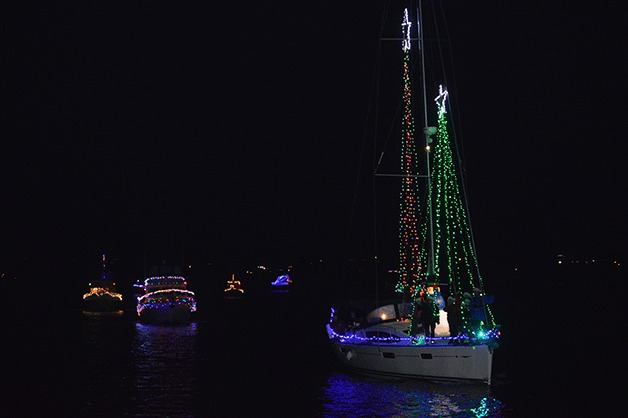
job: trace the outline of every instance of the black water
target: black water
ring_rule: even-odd
[[[484,416],[506,417],[549,416],[623,416],[611,407],[622,387],[613,383],[621,366],[619,339],[613,338],[612,329],[603,322],[612,323],[614,296],[607,291],[602,304],[581,299],[573,305],[561,302],[557,294],[567,295],[568,282],[557,281],[522,298],[510,298],[504,291],[499,306],[504,324],[504,337],[495,355],[493,386],[396,380],[357,376],[339,368],[331,355],[324,331],[330,302],[317,286],[297,287],[287,294],[274,294],[266,286],[253,287],[242,300],[223,300],[218,293],[200,298],[198,315],[192,323],[178,326],[159,326],[138,323],[131,308],[123,317],[94,319],[82,316],[79,309],[26,294],[9,296],[14,289],[4,283],[5,317],[12,316],[3,334],[4,359],[2,416],[45,416],[91,417],[108,416],[227,417],[263,416],[310,417],[411,417],[426,416],[449,417]],[[578,326],[569,325],[563,320],[583,313],[594,317],[593,322],[582,315]],[[547,298],[551,303],[538,306]]]

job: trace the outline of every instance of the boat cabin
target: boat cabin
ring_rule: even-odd
[[[153,277],[147,278],[144,282],[144,289],[146,293],[147,293],[159,290],[172,289],[179,289],[183,290],[187,289],[187,282],[185,278],[178,276],[162,276],[160,277]]]

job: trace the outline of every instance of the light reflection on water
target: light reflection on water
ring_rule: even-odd
[[[502,404],[496,399],[492,398],[488,387],[483,385],[452,383],[434,383],[408,380],[408,381],[387,380],[337,373],[329,375],[323,396],[324,417],[364,416],[378,417],[502,417]]]
[[[81,393],[73,399],[81,399],[79,413],[65,416],[204,417],[256,417],[260,416],[337,417],[507,417],[506,407],[497,400],[486,385],[455,383],[437,383],[369,377],[349,374],[331,367],[335,358],[326,356],[313,342],[295,348],[290,336],[262,336],[239,338],[241,323],[222,328],[204,321],[175,326],[152,325],[128,321],[86,321],[81,337],[80,356],[69,358],[68,366],[81,371],[72,379]],[[277,398],[277,389],[281,389],[281,396]]]
[[[144,324],[138,322],[135,326],[136,332],[132,347],[132,354],[136,370],[135,377],[135,392],[132,400],[135,411],[135,416],[190,416],[190,409],[194,402],[197,377],[195,371],[197,357],[195,339],[197,335],[197,325],[193,322],[188,324],[175,326],[168,326]]]

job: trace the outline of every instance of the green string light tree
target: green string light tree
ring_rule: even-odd
[[[419,205],[418,204],[418,164],[416,148],[414,119],[412,113],[412,94],[410,78],[410,31],[411,23],[408,19],[408,13],[406,8],[402,23],[403,40],[402,44],[403,58],[403,113],[402,124],[401,169],[402,180],[400,196],[399,263],[399,275],[395,290],[405,296],[409,296],[413,294],[416,283],[421,273],[421,248],[417,230]]]
[[[452,146],[448,131],[447,108],[448,91],[440,85],[439,94],[436,98],[438,117],[435,142],[432,153],[432,169],[427,204],[432,206],[433,265],[433,275],[440,281],[446,280],[451,293],[462,302],[464,293],[473,294],[473,289],[484,289],[480,273],[467,210],[464,203],[456,168]],[[472,331],[467,309],[462,309],[462,328],[467,332]],[[496,325],[488,304],[484,305],[487,312],[487,325],[492,328]],[[427,246],[422,246],[421,259],[426,263],[429,256]],[[427,230],[429,224],[425,222],[422,232]],[[427,151],[431,151],[428,144]]]

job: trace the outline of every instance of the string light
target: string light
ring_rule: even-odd
[[[244,293],[244,291],[241,287],[241,283],[239,280],[235,280],[235,278],[233,274],[232,275],[231,280],[227,280],[227,283],[228,287],[224,289],[224,293],[225,292],[237,291],[241,293]]]
[[[445,88],[444,90],[442,85],[439,85],[439,92],[438,96],[434,99],[437,104],[438,110],[438,114],[440,117],[441,113],[446,113],[446,101],[448,97],[448,92]]]
[[[154,277],[149,277],[144,280],[144,286],[160,286],[176,284],[179,285],[187,285],[186,279],[184,277],[176,276],[156,276]]]
[[[174,293],[178,293],[185,294],[193,296],[195,295],[194,292],[188,290],[178,289],[162,289],[164,290],[159,290],[151,292],[148,293],[140,297],[137,298],[138,302],[141,302],[148,298],[158,295],[163,294]]]
[[[195,293],[184,288],[187,284],[185,278],[177,276],[160,276],[158,277],[151,277],[144,280],[144,289],[148,292],[137,298],[137,303],[136,310],[139,317],[145,310],[156,311],[166,311],[178,306],[186,307],[191,313],[197,310],[195,297]],[[152,291],[149,289],[158,289]]]
[[[400,336],[390,335],[389,337],[377,336],[368,337],[363,335],[363,332],[349,333],[340,333],[334,330],[331,326],[331,320],[327,327],[329,337],[333,340],[337,340],[343,343],[354,343],[358,344],[371,343],[382,343],[414,345],[435,344],[448,345],[446,346],[457,345],[482,345],[493,342],[500,338],[500,331],[493,329],[485,332],[481,338],[472,334],[469,335],[465,334],[455,337],[427,337],[420,335],[416,337],[412,336]]]
[[[402,34],[403,32],[402,50],[405,52],[409,51],[411,47],[410,36],[411,31],[410,31],[412,23],[409,19],[407,7],[404,11],[404,14],[402,22]]]
[[[402,30],[404,38],[402,46],[403,54],[403,106],[401,156],[401,168],[402,180],[400,196],[399,259],[399,275],[395,290],[400,293],[408,292],[412,293],[413,289],[421,271],[420,248],[417,230],[418,216],[418,187],[417,180],[418,168],[416,148],[414,119],[412,113],[412,94],[410,78],[410,31],[411,23],[408,19],[408,12],[405,8],[402,24]]]
[[[137,308],[137,313],[140,317],[145,310],[156,311],[167,311],[171,309],[176,306],[182,306],[187,308],[191,312],[196,312],[196,301],[191,298],[176,298],[154,298],[146,300],[142,303],[138,303]]]
[[[448,281],[451,291],[459,297],[465,292],[472,293],[474,288],[483,288],[482,279],[478,272],[477,259],[473,245],[468,215],[463,201],[453,155],[453,150],[448,131],[447,108],[448,91],[441,84],[435,101],[437,106],[438,123],[435,144],[431,149],[433,158],[431,175],[432,187],[427,203],[433,205],[434,223],[434,272],[437,277],[444,278]],[[468,331],[470,319],[464,305],[461,311],[463,328]],[[495,326],[494,316],[487,305],[486,307],[491,327]],[[423,245],[421,259],[426,261],[428,249]]]
[[[495,345],[497,340],[501,337],[501,332],[495,328],[486,331],[482,330],[477,335],[473,333],[466,333],[453,337],[426,337],[425,335],[411,336],[396,336],[392,335],[388,337],[377,336],[367,337],[360,331],[352,333],[341,333],[334,330],[332,326],[336,321],[336,309],[332,307],[330,311],[330,317],[327,326],[328,334],[330,338],[346,343],[377,343],[381,342],[388,343],[405,343],[413,345],[421,345],[429,343],[445,343],[448,345],[464,345],[475,345],[488,344]]]
[[[91,282],[89,284],[90,288],[89,292],[83,294],[83,300],[90,301],[100,300],[104,300],[108,299],[116,301],[122,301],[123,297],[122,294],[116,292],[111,289],[115,289],[115,282],[111,282],[111,286],[107,286],[106,283],[109,281],[107,277],[106,270],[106,255],[102,253],[102,269],[103,267],[102,280],[98,283],[94,283],[93,287]]]
[[[329,334],[332,339],[336,339],[344,343],[405,343],[409,345],[439,344],[448,346],[457,345],[484,345],[490,340],[497,340],[500,336],[498,331],[494,330],[489,331],[481,338],[466,335],[462,335],[454,338],[448,337],[425,337],[423,334],[416,337],[402,337],[398,336],[382,337],[368,337],[359,335],[355,333],[343,334],[339,333],[328,327]],[[455,344],[450,344],[452,342]]]
[[[110,291],[107,289],[99,287],[92,287],[89,292],[83,295],[83,299],[95,297],[109,297],[117,300],[122,301],[122,295],[118,293]]]

